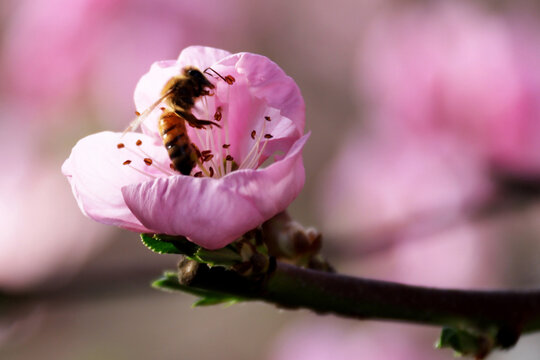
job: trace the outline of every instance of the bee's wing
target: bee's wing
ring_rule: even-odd
[[[151,112],[165,99],[172,93],[172,89],[163,95],[151,105],[147,108],[131,122],[127,128],[123,131],[122,136],[131,131],[135,131],[142,123]]]

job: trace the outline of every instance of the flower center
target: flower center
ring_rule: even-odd
[[[190,176],[220,178],[233,171],[241,169],[257,169],[265,159],[264,152],[269,141],[274,136],[267,131],[268,124],[272,121],[270,114],[264,113],[255,119],[249,119],[252,124],[256,124],[253,129],[248,129],[244,139],[237,140],[243,144],[231,144],[229,130],[241,122],[231,119],[230,103],[230,87],[235,85],[235,80],[230,74],[218,81],[215,92],[202,97],[196,106],[192,110],[196,118],[203,120],[212,120],[220,125],[220,129],[209,124],[201,128],[190,127],[188,122],[185,122],[186,126],[185,134],[180,137],[176,145],[183,151],[194,154],[195,159],[186,156],[186,161],[194,165]],[[137,140],[134,145],[121,143],[117,144],[117,149],[126,150],[131,154],[124,160],[123,165],[152,178],[179,175],[172,163],[166,165],[158,163],[141,148],[142,140]],[[233,153],[240,154],[238,159],[233,158]],[[247,142],[247,150],[241,151],[240,146],[246,147]],[[217,91],[221,91],[222,96],[218,98]]]
[[[251,129],[245,134],[245,138],[249,139],[249,151],[239,159],[235,159],[231,151],[237,144],[231,144],[229,131],[235,123],[230,117],[229,96],[229,91],[227,91],[226,101],[222,104],[218,104],[218,99],[205,97],[201,100],[202,108],[200,112],[204,118],[212,118],[221,125],[221,129],[212,128],[198,129],[193,129],[195,136],[203,150],[201,153],[201,161],[197,163],[196,170],[194,176],[206,176],[219,178],[233,171],[243,169],[256,169],[261,165],[265,148],[269,140],[274,136],[266,131],[267,125],[272,120],[270,116],[266,115],[261,116],[261,121],[251,121],[255,124],[259,124],[258,128]]]

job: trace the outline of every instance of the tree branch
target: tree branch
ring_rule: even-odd
[[[508,291],[476,291],[439,289],[399,284],[390,282],[371,280],[306,269],[275,261],[265,278],[255,280],[244,277],[220,267],[211,268],[201,264],[195,272],[189,272],[190,280],[184,282],[180,271],[180,283],[191,288],[196,288],[269,302],[285,308],[307,308],[319,313],[331,313],[352,318],[394,320],[425,324],[484,330],[495,330],[497,343],[504,348],[514,345],[517,341],[521,332],[540,331],[540,290]]]

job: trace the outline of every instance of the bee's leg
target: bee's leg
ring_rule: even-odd
[[[203,128],[206,126],[213,125],[219,127],[217,128],[221,128],[221,126],[215,122],[208,120],[202,120],[198,119],[190,112],[185,111],[180,109],[176,109],[175,111],[177,115],[183,118],[190,125],[197,128]]]

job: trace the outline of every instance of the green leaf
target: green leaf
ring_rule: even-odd
[[[482,332],[482,333],[474,331],[446,327],[442,329],[441,335],[435,346],[438,348],[452,348],[458,356],[472,355],[479,359],[483,358],[488,355],[495,345],[495,340],[492,334]]]
[[[140,235],[142,241],[145,246],[154,252],[161,254],[182,254],[192,259],[210,266],[223,266],[228,267],[242,262],[242,258],[236,249],[230,246],[215,250],[208,250],[198,246],[188,240],[184,237],[159,234],[143,234]]]
[[[203,248],[199,248],[194,255],[194,259],[198,261],[206,264],[212,266],[230,266],[235,265],[242,262],[242,258],[240,254],[235,250],[229,247],[224,248],[210,251]]]
[[[169,271],[170,272],[165,272],[163,276],[152,283],[152,286],[157,289],[170,292],[177,291],[185,292],[198,297],[198,298],[193,305],[194,307],[215,305],[220,304],[227,304],[229,305],[248,300],[234,295],[217,292],[207,290],[184,285],[181,285],[178,281],[177,276],[175,272]]]
[[[141,234],[141,239],[144,245],[148,248],[154,252],[161,254],[184,254],[188,256],[192,256],[196,252],[199,247],[188,240],[184,237],[176,237],[158,234]]]
[[[228,305],[232,305],[245,300],[237,297],[231,296],[225,296],[227,297],[219,296],[205,296],[200,298],[192,304],[193,307],[208,306],[223,304]]]

